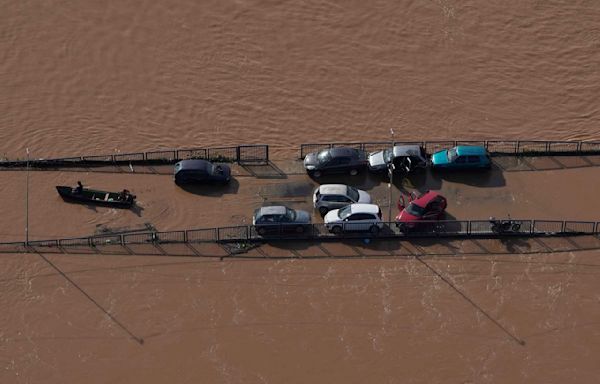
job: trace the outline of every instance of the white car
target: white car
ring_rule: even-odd
[[[370,195],[365,191],[343,184],[323,184],[314,190],[313,195],[313,206],[323,216],[332,209],[338,209],[353,203],[364,203],[368,204],[372,202]]]
[[[359,203],[349,205],[343,208],[330,211],[325,215],[324,219],[325,225],[329,231],[335,234],[340,234],[344,232],[361,231],[367,231],[375,235],[383,228],[383,223],[381,219],[382,215],[380,208],[374,204],[364,204]]]

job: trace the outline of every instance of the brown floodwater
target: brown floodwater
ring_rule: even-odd
[[[48,2],[3,0],[0,16],[0,157],[25,158],[27,149],[37,158],[173,148],[268,143],[280,169],[298,169],[291,162],[303,142],[389,140],[391,127],[397,140],[472,139],[599,140],[600,3],[596,1],[503,1],[490,4],[471,1],[281,1],[277,0]],[[596,360],[600,351],[598,278],[600,239],[519,242],[504,243],[462,242],[346,244],[262,246],[241,259],[143,255],[151,249],[87,254],[0,254],[0,383],[32,383],[295,382],[417,383],[594,382],[600,374]],[[234,184],[217,192],[176,188],[169,174],[47,171],[30,173],[29,224],[31,239],[89,235],[106,229],[121,230],[149,227],[165,230],[248,224],[253,209],[264,203],[283,202],[297,208],[310,209],[309,193],[315,184],[304,175],[291,172],[284,178],[255,179],[247,170],[237,169]],[[598,161],[591,158],[545,159],[511,165],[508,159],[488,174],[438,176],[428,174],[402,181],[401,190],[435,189],[449,197],[449,218],[484,219],[491,215],[556,220],[600,221]],[[126,186],[139,196],[137,210],[94,208],[62,202],[53,187],[79,180],[94,187],[118,190]],[[25,172],[1,171],[0,241],[23,241]],[[385,182],[355,178],[351,182],[368,190],[387,214],[388,192]],[[215,246],[194,251],[174,250],[167,254],[223,256],[225,251]]]

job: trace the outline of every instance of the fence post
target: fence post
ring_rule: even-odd
[[[183,235],[183,241],[184,243],[188,243],[188,231],[186,230],[184,230]]]
[[[515,150],[515,154],[518,154],[519,152],[520,145],[520,141],[517,141],[516,144]]]
[[[564,221],[563,220],[561,227],[561,233],[564,233],[565,231],[566,222]]]
[[[269,160],[269,145],[266,145],[266,161],[268,164]]]
[[[471,223],[470,219],[467,223],[467,234],[470,235],[471,233]]]
[[[237,158],[236,162],[240,163],[240,159],[241,155],[240,157],[241,151],[240,146],[236,146],[236,158]]]
[[[548,140],[545,144],[546,150],[545,148],[547,154],[548,152],[549,154],[551,146],[551,142],[549,141]]]
[[[250,226],[246,226],[246,240],[249,240],[250,238]]]
[[[535,228],[536,220],[531,220],[533,221],[529,221],[531,222],[530,233],[530,234],[534,234],[535,232]]]

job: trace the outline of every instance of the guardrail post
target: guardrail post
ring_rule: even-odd
[[[470,235],[471,233],[471,223],[470,219],[467,223],[467,234]]]
[[[549,141],[545,143],[545,147],[546,147],[545,149],[548,154],[550,151],[551,146],[551,142]]]
[[[564,233],[565,231],[566,223],[567,222],[563,221],[561,227],[561,233]]]
[[[515,154],[518,154],[519,152],[520,145],[520,141],[517,141],[516,143],[515,150]]]
[[[535,232],[535,228],[536,220],[532,220],[531,222],[530,220],[531,225],[530,230],[530,234],[534,234]]]
[[[183,232],[183,241],[184,243],[188,243],[188,232],[189,231],[185,230]]]
[[[581,152],[581,146],[582,142],[580,141],[578,141],[577,144],[576,150],[578,153]]]
[[[246,240],[249,240],[250,238],[250,226],[246,226]]]
[[[120,245],[124,246],[125,245],[124,242],[124,237],[123,235],[119,235],[119,239]]]
[[[237,146],[236,149],[236,158],[238,159],[235,161],[239,163],[240,161],[241,155],[240,157],[241,151],[240,146]]]

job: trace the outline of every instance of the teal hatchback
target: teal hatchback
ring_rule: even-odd
[[[437,152],[433,154],[431,158],[432,168],[437,169],[489,169],[491,166],[491,159],[487,150],[482,146],[457,146],[450,149]]]

